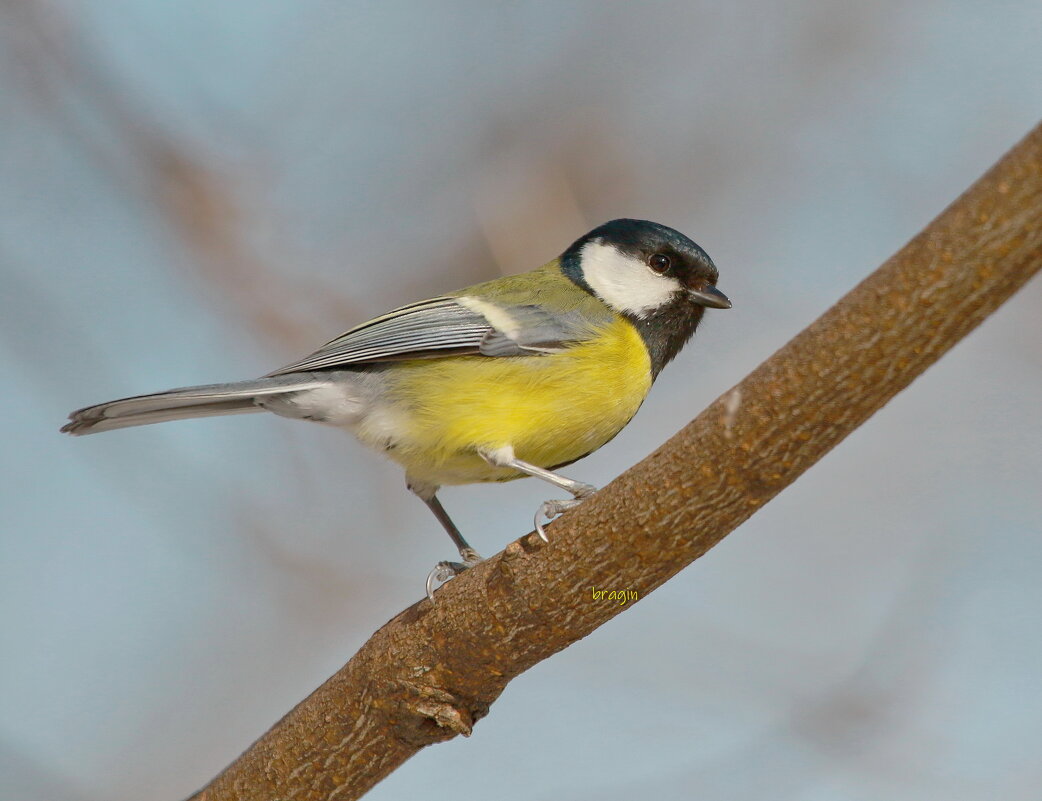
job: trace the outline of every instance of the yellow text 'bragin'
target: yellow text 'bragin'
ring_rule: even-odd
[[[599,589],[595,587],[591,587],[591,600],[598,600],[613,601],[622,607],[628,603],[637,601],[639,597],[637,591],[632,589],[613,590]]]

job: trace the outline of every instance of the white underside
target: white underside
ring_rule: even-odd
[[[401,412],[395,410],[392,404],[384,399],[384,379],[379,373],[345,371],[331,374],[327,383],[321,386],[259,402],[265,409],[285,417],[310,420],[345,429],[354,435],[367,446],[383,451],[393,446],[405,428]]]

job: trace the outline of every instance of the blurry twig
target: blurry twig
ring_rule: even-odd
[[[338,333],[320,325],[325,311],[343,312],[344,299],[332,299],[326,288],[282,279],[247,240],[251,224],[240,191],[229,174],[216,169],[202,151],[157,124],[117,83],[96,54],[84,47],[58,6],[38,0],[6,0],[0,4],[5,16],[0,30],[9,49],[5,55],[23,81],[28,99],[60,122],[58,129],[74,136],[105,171],[155,207],[193,253],[190,263],[263,335],[290,346],[287,352],[312,348],[316,340]],[[297,301],[310,310],[308,317],[291,313]]]
[[[270,253],[259,250],[250,237],[271,220],[257,221],[259,204],[246,198],[234,175],[216,168],[206,151],[166,128],[148,109],[147,100],[131,94],[105,62],[103,51],[88,45],[65,7],[45,0],[0,0],[0,65],[20,83],[28,104],[54,123],[54,131],[72,139],[85,160],[92,162],[133,202],[145,205],[191,254],[182,260],[202,279],[206,297],[237,313],[256,334],[279,344],[287,355],[305,352],[362,318],[347,297],[275,267]],[[64,338],[53,335],[68,324],[69,315],[53,312],[50,337],[25,344],[14,340],[27,364],[44,380],[52,380],[43,368],[50,363],[36,352],[51,341],[76,342],[78,350],[87,351],[92,340],[71,329]],[[292,427],[286,429],[280,454],[283,460],[291,459],[296,441]],[[12,303],[32,297],[36,287],[26,279],[8,299]],[[153,455],[157,470],[166,471],[178,456],[168,450]],[[326,582],[329,562],[314,560],[313,571]],[[239,493],[223,493],[234,513]],[[305,570],[299,562],[285,579]],[[39,315],[42,300],[28,305]],[[106,366],[100,358],[91,367],[99,370]],[[10,328],[10,321],[0,320],[0,329]],[[7,316],[28,313],[20,307]],[[286,237],[269,237],[281,243]]]

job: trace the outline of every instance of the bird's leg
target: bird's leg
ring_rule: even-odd
[[[470,565],[482,561],[482,557],[467,543],[435,495],[423,499],[442,525],[456,546],[464,563]]]
[[[446,531],[459,551],[462,562],[441,561],[429,572],[426,583],[426,594],[433,603],[435,586],[439,585],[461,573],[470,567],[482,561],[482,557],[468,544],[435,495],[438,487],[409,481],[407,487],[427,505]]]
[[[544,542],[549,542],[545,529],[544,517],[546,523],[567,510],[574,507],[596,492],[597,488],[591,485],[576,481],[518,459],[509,445],[493,451],[479,451],[480,455],[489,463],[498,467],[509,467],[543,480],[572,494],[574,498],[563,500],[548,500],[542,503],[535,515],[534,523],[537,533]]]

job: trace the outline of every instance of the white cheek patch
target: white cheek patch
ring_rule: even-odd
[[[678,292],[683,291],[680,282],[675,278],[655,274],[642,261],[622,253],[614,247],[594,239],[582,247],[580,254],[583,277],[599,298],[617,311],[642,317],[665,304]]]

